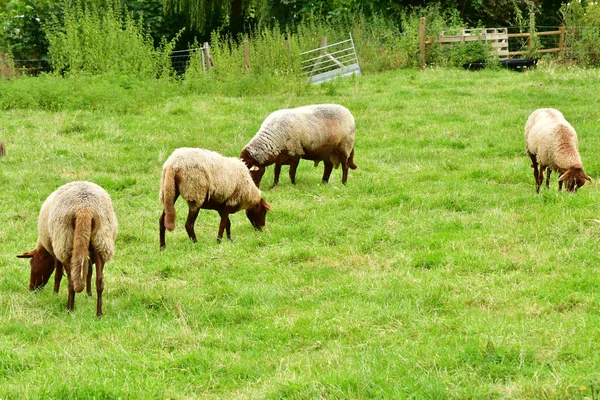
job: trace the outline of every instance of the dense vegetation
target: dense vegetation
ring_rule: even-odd
[[[0,140],[6,144],[6,156],[0,159],[0,321],[0,395],[3,399],[58,398],[289,398],[587,398],[598,397],[600,360],[598,182],[600,178],[598,110],[591,100],[600,89],[599,71],[548,66],[524,73],[496,70],[474,72],[452,69],[400,70],[313,86],[283,78],[204,81],[195,86],[193,80],[145,79],[117,75],[25,78],[0,81]],[[322,170],[302,161],[294,187],[284,175],[279,187],[270,190],[271,168],[265,177],[264,195],[273,207],[264,232],[255,232],[242,213],[232,215],[233,242],[216,243],[217,213],[202,210],[197,229],[199,243],[191,244],[183,228],[187,207],[180,201],[176,231],[167,235],[168,249],[158,251],[158,185],[161,165],[175,147],[200,146],[236,157],[271,110],[323,101],[345,104],[357,120],[356,169],[344,187],[337,169],[327,186],[319,183]],[[38,211],[45,197],[61,184],[80,178],[98,182],[112,195],[120,225],[116,258],[105,268],[104,319],[95,317],[95,299],[78,294],[74,314],[67,314],[65,281],[58,296],[48,287],[38,293],[28,293],[28,263],[14,256],[36,245]],[[555,176],[549,189],[536,196],[532,171],[524,151],[523,126],[530,111],[541,106],[559,107],[579,132],[580,150],[586,171],[595,180],[574,194],[558,192]]]
[[[11,57],[18,60],[50,57],[53,63],[52,46],[47,37],[56,26],[56,22],[68,24],[73,9],[86,8],[114,11],[126,7],[128,15],[157,47],[162,41],[173,42],[177,49],[189,48],[194,41],[203,42],[208,40],[215,34],[238,41],[241,35],[252,36],[277,27],[283,32],[294,32],[316,21],[318,25],[327,24],[345,34],[349,31],[358,29],[358,21],[383,21],[388,29],[378,33],[378,39],[387,42],[397,36],[410,36],[414,27],[408,28],[400,21],[423,15],[445,18],[449,16],[462,27],[499,26],[521,26],[529,24],[528,14],[534,15],[539,24],[555,26],[563,22],[559,1],[533,1],[517,0],[495,1],[466,1],[442,0],[435,2],[420,1],[304,0],[234,0],[230,1],[216,0],[164,0],[164,8],[161,0],[64,0],[60,2],[45,0],[0,0],[0,58]],[[412,54],[404,52],[401,57],[412,57]],[[441,26],[442,30],[456,26]]]

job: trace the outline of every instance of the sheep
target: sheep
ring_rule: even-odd
[[[281,165],[290,164],[290,169],[289,173],[292,184],[296,183],[295,176],[297,167],[300,159],[314,160],[316,167],[321,160],[325,164],[322,182],[327,183],[334,167],[342,166],[342,183],[346,185],[348,172],[348,168],[356,169],[357,165],[353,162],[354,154],[355,128],[354,117],[347,108],[336,104],[319,104],[275,111],[266,118],[256,134],[242,150],[240,156],[250,170],[255,184],[259,186],[266,167],[275,163],[275,170],[274,187],[278,183]]]
[[[536,193],[539,193],[543,178],[544,169],[547,169],[546,187],[549,188],[550,175],[552,170],[562,174],[558,179],[559,191],[564,181],[567,191],[574,192],[586,182],[592,180],[583,170],[582,162],[578,150],[578,141],[576,131],[566,120],[561,112],[552,108],[542,108],[533,112],[529,117],[525,126],[526,151],[532,162],[531,166],[534,170],[534,175],[536,183]]]
[[[212,209],[217,211],[221,218],[216,242],[221,243],[224,229],[227,233],[227,238],[231,240],[229,215],[243,209],[254,228],[261,231],[264,226],[266,214],[272,208],[261,196],[261,192],[254,183],[247,168],[241,160],[231,157],[225,157],[218,153],[208,150],[196,148],[179,148],[174,151],[164,163],[161,177],[159,198],[163,206],[163,211],[159,219],[160,243],[161,250],[165,248],[165,229],[172,231],[175,227],[175,203],[180,194],[187,202],[189,210],[185,227],[189,237],[193,242],[197,241],[194,229],[194,225],[200,209]]]
[[[38,223],[38,244],[35,250],[18,255],[19,258],[30,258],[31,271],[29,289],[33,291],[42,288],[55,270],[54,292],[58,292],[64,268],[68,281],[68,294],[67,311],[73,312],[75,295],[83,290],[83,281],[86,281],[87,293],[91,296],[91,284],[92,264],[96,265],[97,317],[102,317],[102,293],[104,288],[103,275],[104,264],[110,261],[114,255],[115,241],[118,229],[118,223],[109,194],[97,184],[85,181],[75,181],[61,186],[46,199],[41,208]]]

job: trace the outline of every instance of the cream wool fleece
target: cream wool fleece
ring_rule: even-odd
[[[578,150],[578,138],[575,130],[566,120],[561,112],[555,109],[549,108],[543,108],[535,111],[528,118],[525,129],[526,150],[530,153],[536,155],[538,162],[541,166],[547,166],[558,172],[563,172],[571,168],[582,168],[582,162]]]
[[[114,254],[115,243],[118,227],[117,219],[112,206],[111,198],[103,188],[93,182],[77,181],[62,185],[46,199],[41,208],[38,221],[39,243],[62,263],[69,264],[73,250],[74,219],[77,211],[84,209],[89,210],[92,216],[92,221],[91,243],[94,249],[100,253],[105,262],[110,261]]]
[[[336,169],[341,162],[334,153],[335,149],[341,154],[348,158],[354,147],[355,135],[355,123],[354,118],[348,109],[340,105],[334,104],[320,104],[280,110],[273,112],[265,119],[257,133],[244,148],[252,158],[261,164],[265,164],[272,155],[277,155],[286,150],[290,156],[302,156],[308,151],[317,151],[321,153],[331,153],[330,159]]]
[[[170,182],[165,182],[165,173],[169,168],[178,178],[178,187],[180,194],[186,201],[195,203],[197,209],[206,201],[211,201],[242,209],[248,209],[257,205],[261,199],[261,192],[253,182],[247,167],[239,158],[225,157],[216,152],[197,148],[179,148],[174,151],[164,163],[161,179],[159,199],[165,205],[165,195],[173,200],[173,194],[167,193]]]

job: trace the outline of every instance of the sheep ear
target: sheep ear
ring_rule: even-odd
[[[592,180],[588,175],[584,173],[584,177],[587,181],[592,182]]]
[[[33,258],[35,254],[35,251],[29,251],[31,252],[26,252],[20,255],[17,255],[17,258]]]
[[[253,172],[254,171],[258,171],[259,169],[259,167],[255,165],[253,165],[249,170]]]
[[[266,210],[271,211],[272,211],[272,207],[270,205],[267,201],[263,199],[262,201],[263,205],[264,206]]]

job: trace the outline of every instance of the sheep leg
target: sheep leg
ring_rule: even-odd
[[[341,163],[342,169],[342,183],[345,185],[347,181],[348,175],[348,159],[346,159]]]
[[[165,217],[166,211],[165,213],[164,209],[159,219],[159,230],[160,246],[160,250],[164,250],[166,246],[165,239],[165,234],[166,230],[165,223]]]
[[[71,270],[70,266],[66,266],[67,275],[68,281],[68,295],[67,310],[68,312],[72,312],[74,308],[74,305],[75,293],[73,281],[71,277]]]
[[[539,193],[539,191],[541,184],[542,180],[543,182],[543,178],[542,176],[540,180],[540,172],[543,172],[540,167],[540,171],[538,171],[538,164],[536,155],[532,154],[528,152],[528,154],[530,157],[532,161],[531,167],[534,169],[534,176],[536,183],[536,193],[540,194]]]
[[[219,243],[221,243],[223,234],[224,233],[222,232],[226,230],[228,240],[232,240],[231,237],[230,227],[231,225],[229,217],[229,213],[226,211],[219,211],[221,218],[218,234],[217,241]]]
[[[92,296],[91,289],[91,278],[93,269],[92,264],[94,261],[94,256],[92,252],[92,257],[91,262],[88,263],[88,272],[86,278],[86,293],[88,296]]]
[[[62,263],[56,259],[55,260],[55,272],[54,289],[54,293],[58,293],[59,291],[60,284],[63,276],[63,268]]]
[[[104,289],[103,276],[104,260],[99,252],[94,252],[94,263],[96,266],[96,280],[97,302],[97,317],[102,317],[102,294]],[[91,276],[91,270],[89,274]]]
[[[324,172],[322,180],[323,183],[328,183],[329,178],[333,169],[333,164],[329,161],[324,161]]]
[[[550,177],[551,173],[551,169],[548,167],[547,166],[546,173],[547,171],[546,180],[546,185],[547,189],[549,189]]]
[[[297,168],[299,164],[300,159],[298,158],[299,159],[294,159],[290,160],[290,167],[289,174],[291,182],[291,183],[295,185],[296,183],[296,174]]]
[[[276,163],[274,167],[274,180],[272,188],[278,185],[281,169],[281,164],[277,163]]]
[[[200,210],[199,208],[196,209],[191,207],[189,209],[188,215],[185,226],[186,232],[187,232],[190,239],[196,244],[197,240],[195,233],[194,226]]]

